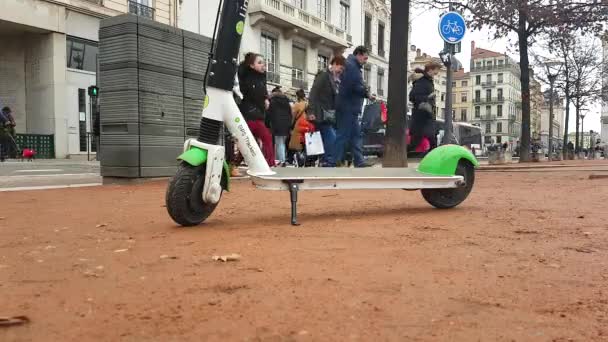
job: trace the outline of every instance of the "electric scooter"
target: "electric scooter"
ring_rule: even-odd
[[[195,226],[206,220],[216,208],[224,191],[228,191],[230,186],[229,169],[224,159],[225,151],[220,138],[223,124],[236,139],[237,146],[249,168],[247,173],[256,187],[265,190],[289,190],[291,203],[291,225],[298,225],[297,214],[298,192],[302,190],[393,189],[420,190],[424,199],[434,207],[443,209],[456,207],[467,198],[474,185],[475,169],[479,164],[475,157],[465,148],[455,145],[440,146],[427,154],[416,169],[412,168],[270,168],[238,107],[234,101],[232,93],[234,78],[238,67],[237,61],[249,0],[224,0],[216,20],[215,42],[207,76],[206,93],[198,138],[186,140],[183,153],[178,158],[180,164],[176,174],[169,183],[166,195],[166,207],[171,218],[181,226]]]

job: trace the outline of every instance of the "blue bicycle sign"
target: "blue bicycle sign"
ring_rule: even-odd
[[[462,15],[456,12],[449,12],[441,16],[439,23],[439,32],[442,39],[448,43],[455,44],[460,42],[464,37],[466,30],[466,24],[465,20]]]

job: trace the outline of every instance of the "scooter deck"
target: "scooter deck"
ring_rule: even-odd
[[[274,175],[257,175],[249,173],[255,186],[265,190],[289,190],[289,184],[298,184],[298,190],[355,189],[419,189],[432,188],[436,189],[445,188],[457,188],[465,179],[461,176],[435,176],[422,173],[412,168],[273,168]]]

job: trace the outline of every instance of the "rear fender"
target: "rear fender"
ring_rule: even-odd
[[[458,163],[462,160],[468,160],[474,167],[478,167],[479,163],[475,157],[470,151],[463,147],[458,145],[444,145],[434,149],[425,156],[418,166],[418,171],[425,174],[441,176],[451,176],[455,175],[456,170]]]

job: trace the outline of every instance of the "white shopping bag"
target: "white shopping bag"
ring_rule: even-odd
[[[325,154],[321,132],[317,131],[312,133],[305,133],[306,154],[309,156],[315,156]]]

